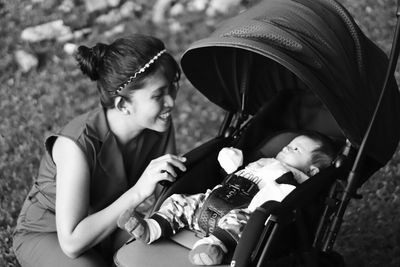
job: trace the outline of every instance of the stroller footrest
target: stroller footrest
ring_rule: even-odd
[[[171,236],[170,239],[176,243],[188,249],[190,249],[193,247],[194,243],[198,241],[202,237],[197,236],[195,232],[188,230],[183,229],[176,234]]]

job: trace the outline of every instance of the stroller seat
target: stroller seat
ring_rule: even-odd
[[[142,242],[134,240],[126,244],[115,254],[114,259],[116,265],[120,267],[137,266],[159,266],[161,262],[163,266],[193,266],[188,259],[188,254],[194,243],[201,238],[195,232],[184,229],[166,240],[159,240],[149,245]],[[268,205],[271,203],[266,203],[267,209],[277,213],[289,213],[297,208],[303,208],[311,203],[340,176],[339,169],[333,166],[327,171],[322,171],[320,175],[316,175],[300,185],[282,201],[281,208],[272,202],[274,209],[270,209]],[[261,157],[273,157],[288,143],[299,134],[297,131],[281,131],[263,140],[262,142],[252,154],[244,157],[250,160]],[[238,255],[241,259],[244,254],[249,253],[248,249],[254,250],[254,246],[258,243],[252,241],[240,242]],[[193,161],[193,157],[198,157],[198,151],[192,151],[185,155],[189,161]],[[242,238],[251,240],[257,231],[249,231],[249,235],[244,233]],[[185,180],[193,180],[189,173],[178,179]],[[261,219],[263,225],[271,214],[267,214],[266,217]],[[251,229],[254,230],[254,225],[259,223],[253,219]],[[222,266],[230,266],[227,262]],[[175,188],[174,190],[179,190],[179,185]],[[217,162],[216,155],[213,161]],[[172,195],[172,191],[166,195]],[[261,213],[265,214],[265,208]]]

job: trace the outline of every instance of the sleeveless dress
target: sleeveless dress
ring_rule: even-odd
[[[62,136],[70,139],[75,142],[84,154],[88,163],[91,177],[90,188],[90,212],[94,213],[108,206],[127,190],[134,185],[151,160],[167,153],[175,153],[174,131],[172,126],[165,132],[161,133],[146,129],[134,141],[135,151],[129,161],[129,166],[124,166],[124,161],[116,139],[109,127],[106,118],[105,110],[100,107],[75,118],[59,131],[48,136],[45,140],[45,153],[41,160],[38,175],[21,209],[14,232],[14,247],[16,251],[23,242],[25,234],[34,233],[43,233],[56,232],[55,215],[56,185],[56,167],[52,157],[52,148],[57,137]],[[137,208],[143,212],[150,210],[157,196],[157,189],[155,195],[145,201]]]

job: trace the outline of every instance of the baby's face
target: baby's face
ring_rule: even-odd
[[[315,149],[319,148],[320,144],[309,138],[305,136],[299,136],[294,138],[291,142],[280,151],[276,157],[280,161],[290,166],[307,173],[312,163],[312,153]]]

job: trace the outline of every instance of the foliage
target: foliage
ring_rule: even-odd
[[[75,6],[72,12],[65,12],[57,8],[60,1],[53,0],[31,1],[16,0],[12,1],[0,1],[0,76],[1,92],[0,109],[2,120],[0,126],[0,250],[0,266],[18,266],[11,248],[11,236],[20,208],[36,174],[43,151],[42,141],[46,134],[65,124],[69,119],[98,104],[95,85],[83,77],[71,56],[63,52],[63,45],[54,41],[44,41],[34,44],[24,43],[20,38],[21,31],[26,27],[62,18],[76,28],[78,24],[91,25],[92,33],[77,42],[89,45],[98,42],[107,42],[119,35],[109,37],[104,33],[115,25],[95,24],[92,15],[85,14],[85,9],[82,0],[71,0]],[[336,248],[346,255],[356,255],[364,261],[367,266],[400,266],[400,230],[399,226],[400,182],[400,154],[398,149],[393,160],[366,183],[361,192],[364,196],[363,200],[353,201],[346,214]],[[174,114],[180,153],[186,152],[214,136],[221,122],[222,111],[197,92],[183,76],[181,88]],[[207,36],[225,16],[209,18],[203,13],[191,13],[182,15],[178,18],[185,27],[183,31],[172,34],[168,25],[155,25],[151,23],[151,8],[155,1],[137,1],[143,8],[122,22],[125,26],[124,35],[135,32],[143,32],[155,35],[165,41],[170,51],[177,58],[191,42]],[[387,53],[389,53],[395,20],[395,0],[341,0],[354,16],[366,34]],[[39,67],[27,73],[23,73],[15,61],[14,54],[17,49],[23,49],[39,57]],[[241,5],[226,15],[231,15],[256,2],[243,0]]]

